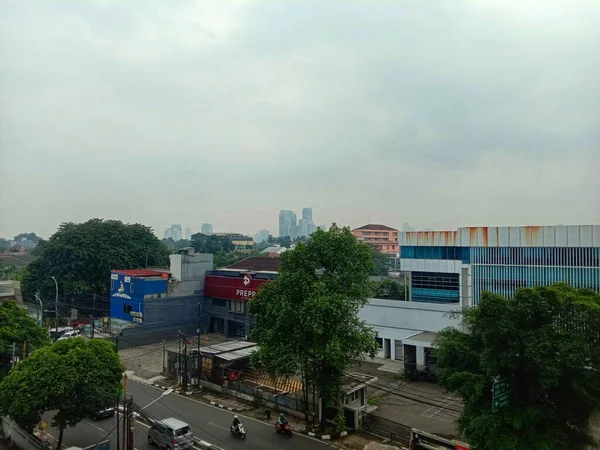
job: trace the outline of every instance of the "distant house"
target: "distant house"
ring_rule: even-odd
[[[398,234],[398,230],[381,224],[368,224],[352,230],[352,232],[356,239],[369,245],[377,249],[382,253],[389,255],[399,255]]]
[[[271,246],[261,251],[261,254],[268,255],[268,256],[273,258],[277,258],[283,253],[288,250],[286,247],[282,247],[282,246],[277,245],[275,246]]]

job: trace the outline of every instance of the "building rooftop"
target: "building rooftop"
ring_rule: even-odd
[[[280,263],[280,259],[267,256],[258,256],[256,257],[252,257],[246,258],[226,267],[226,269],[246,270],[257,271],[277,271]]]
[[[28,253],[20,253],[12,254],[4,253],[0,255],[0,262],[7,266],[24,266],[28,264],[38,258]]]
[[[168,275],[168,272],[146,269],[128,269],[124,270],[113,270],[110,272],[124,275],[136,277],[159,277],[164,275]]]
[[[399,230],[384,225],[378,224],[368,224],[354,229],[353,231],[358,230],[371,230],[390,231],[397,231]]]

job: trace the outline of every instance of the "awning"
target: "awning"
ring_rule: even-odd
[[[242,349],[224,353],[216,354],[213,357],[221,359],[228,361],[234,361],[242,359],[249,358],[253,351],[258,350],[258,346],[254,345],[256,346],[249,347]]]
[[[420,333],[419,333],[409,337],[409,338],[403,340],[403,344],[408,345],[413,345],[421,347],[432,347],[433,343],[437,336],[436,332],[425,331]]]

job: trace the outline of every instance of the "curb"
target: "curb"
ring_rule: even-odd
[[[332,440],[332,438],[344,437],[349,433],[346,431],[340,433],[339,436],[337,434],[332,436],[331,434],[321,435],[317,434],[313,432],[308,432],[304,430],[301,430],[302,433],[308,435],[308,436],[316,439],[327,440]]]
[[[222,409],[225,409],[229,411],[236,412],[242,411],[245,409],[243,408],[235,408],[227,407],[221,404],[219,404],[213,401],[209,401],[212,406],[216,406]]]
[[[169,387],[154,383],[152,383],[153,386],[161,389],[166,391],[167,389],[168,391]]]

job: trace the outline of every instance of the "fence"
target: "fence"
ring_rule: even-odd
[[[411,428],[396,422],[391,421],[378,416],[367,413],[364,413],[362,421],[362,426],[363,430],[369,433],[384,437],[389,438],[391,442],[408,443],[411,437]]]
[[[2,417],[2,434],[7,437],[22,450],[52,450],[52,444],[44,442],[34,435],[23,430],[15,424],[16,423],[7,417]]]

